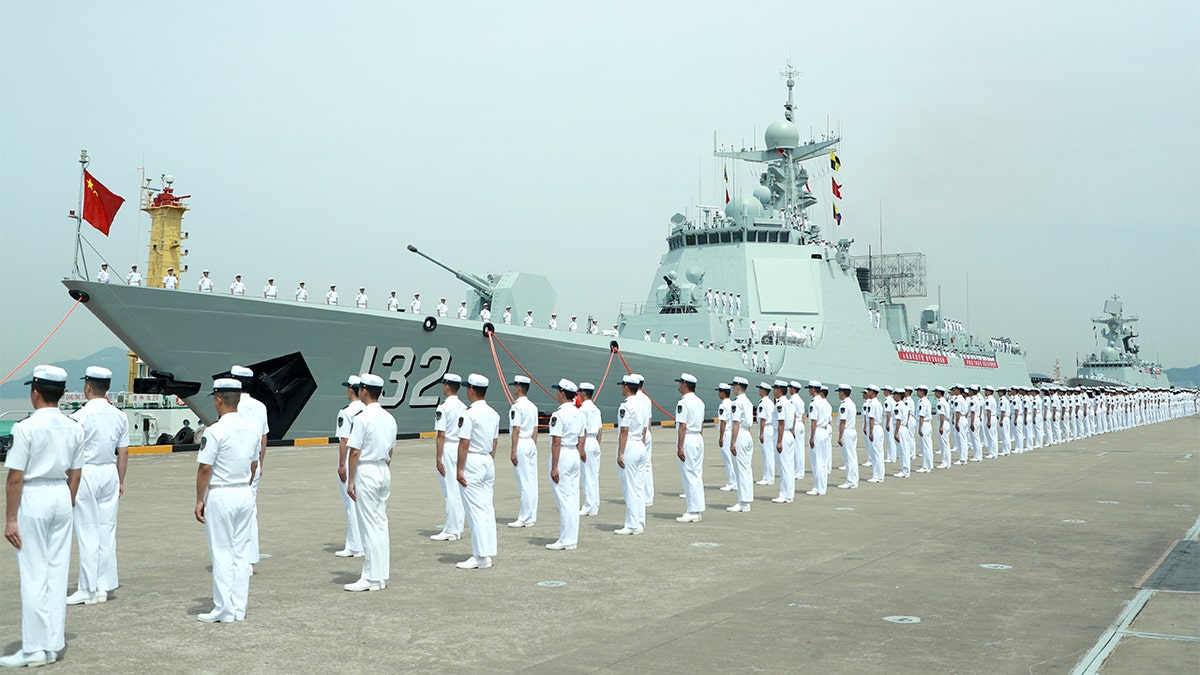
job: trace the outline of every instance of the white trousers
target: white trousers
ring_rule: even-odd
[[[578,452],[574,446],[568,447],[564,444],[560,451],[558,470],[559,480],[555,484],[551,478],[551,484],[560,516],[560,533],[556,544],[578,544],[580,497],[579,493],[580,473],[580,460]]]
[[[592,514],[597,513],[600,504],[599,489],[599,479],[601,452],[600,445],[596,438],[588,436],[585,440],[585,451],[588,459],[581,468],[581,478],[583,501],[583,509]]]
[[[928,421],[921,425],[920,430],[921,434],[919,436],[922,468],[929,472],[933,467],[933,449],[932,426]]]
[[[72,510],[69,491],[65,480],[53,481],[32,480],[24,483],[17,513],[18,524],[23,546],[16,551],[20,582],[22,633],[22,651],[27,653],[41,651],[61,651],[65,646],[65,624],[66,600],[71,548]]]
[[[775,453],[775,428],[772,426],[763,428],[762,439],[760,446],[760,459],[762,463],[762,480],[774,483],[776,462]]]
[[[471,540],[473,557],[479,558],[495,556],[497,552],[497,535],[493,496],[494,492],[495,468],[493,459],[490,454],[468,453],[463,471],[467,485],[460,490],[467,523],[471,530]]]
[[[120,484],[116,464],[84,465],[74,508],[74,526],[79,552],[79,564],[78,589],[89,593],[106,592],[118,587],[116,547],[116,533]]]
[[[905,475],[909,475],[911,471],[911,457],[916,451],[910,452],[914,446],[913,437],[907,426],[902,425],[899,429],[898,455],[899,463],[899,473]]]
[[[736,482],[733,456],[731,452],[731,439],[730,441],[731,432],[727,431],[722,438],[719,449],[727,476],[727,486],[735,486]]]
[[[685,435],[683,446],[685,459],[679,462],[679,466],[686,504],[686,513],[701,513],[706,509],[703,478],[704,442],[700,433],[689,433]]]
[[[1035,423],[1035,427],[1037,439],[1036,447],[1041,448],[1045,443],[1045,423],[1042,419],[1038,419]]]
[[[841,449],[842,455],[846,468],[846,476],[845,483],[852,486],[857,486],[859,479],[859,466],[857,450],[857,430],[853,427],[844,429],[841,439]]]
[[[973,430],[969,431],[970,442],[973,451],[972,458],[981,460],[983,452],[983,422],[977,421]]]
[[[538,506],[538,492],[537,477],[538,473],[536,444],[532,438],[522,438],[518,440],[517,448],[518,464],[513,469],[520,496],[520,504],[517,519],[527,523],[535,522],[537,518]]]
[[[910,465],[916,456],[916,443],[917,431],[915,421],[912,424],[906,425],[909,431],[909,434],[915,441],[909,446],[909,455]]]
[[[987,449],[989,457],[993,458],[997,456],[998,450],[998,433],[997,424],[994,420],[989,426],[983,430],[986,442]]]
[[[252,547],[251,536],[251,525],[253,521],[254,501],[251,487],[237,487],[210,488],[205,503],[205,523],[212,568],[213,612],[222,621],[244,619],[247,611]]]
[[[831,461],[831,434],[828,426],[819,426],[813,438],[814,443],[812,460],[813,490],[822,495],[826,493]]]
[[[1011,420],[1006,416],[1004,420],[999,427],[999,434],[1000,450],[1001,454],[1006,455],[1010,454],[1012,447],[1012,429]]]
[[[754,481],[752,469],[753,443],[751,432],[742,428],[734,441],[736,453],[734,465],[739,504],[748,505],[753,501]]]
[[[948,468],[951,464],[954,450],[951,439],[952,433],[952,425],[947,421],[942,423],[939,434],[939,447],[942,454],[942,459],[940,465],[943,468]]]
[[[794,499],[795,489],[795,479],[794,475],[795,463],[796,441],[793,433],[785,428],[783,439],[782,450],[777,449],[773,444],[771,448],[772,459],[777,463],[777,473],[779,480],[779,486],[778,497],[790,500]]]
[[[357,552],[363,551],[363,547],[360,534],[357,513],[357,507],[355,501],[350,498],[347,491],[348,483],[341,481],[339,476],[338,484],[347,518],[347,529],[345,541],[345,549],[350,551]]]
[[[645,490],[642,484],[645,476],[646,454],[646,447],[641,441],[628,438],[622,458],[625,465],[624,469],[619,469],[621,486],[626,506],[625,527],[632,529],[645,528],[646,521],[645,510]]]
[[[653,443],[652,437],[648,430],[646,437],[645,445],[646,451],[646,458],[645,469],[643,473],[643,491],[645,504],[649,505],[653,504],[655,493],[653,467],[652,463]]]
[[[260,562],[260,552],[259,531],[257,501],[257,494],[260,477],[261,468],[255,473],[250,484],[252,499],[252,515],[250,525],[250,546],[249,561],[252,565]]]
[[[446,440],[443,447],[442,458],[445,476],[439,475],[444,498],[446,515],[443,527],[443,532],[462,535],[464,527],[465,515],[461,493],[461,487],[456,479],[457,469],[458,440]]]
[[[870,434],[867,438],[867,443],[872,472],[872,478],[878,481],[882,481],[885,477],[884,444],[884,430],[881,424],[875,423],[872,428],[872,432],[874,436],[874,441],[870,440]]]
[[[390,575],[390,539],[387,509],[387,503],[390,497],[391,477],[390,467],[384,462],[359,462],[355,480],[359,526],[365,555],[362,570],[361,578],[370,581],[386,581]],[[448,469],[448,474],[455,475]]]
[[[794,465],[794,479],[801,479],[805,476],[806,470],[807,444],[806,446],[805,428],[802,422],[797,421],[793,429],[795,440]]]
[[[897,444],[890,429],[889,431],[885,436],[884,442],[886,449],[886,461],[891,462],[895,462],[897,459]]]
[[[970,433],[968,423],[965,418],[961,418],[955,432],[955,444],[957,448],[959,457],[958,461],[964,462],[968,459],[970,448]]]

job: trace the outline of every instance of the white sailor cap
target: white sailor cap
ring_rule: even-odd
[[[966,387],[960,383],[956,383],[950,388],[953,389],[958,389],[962,390],[967,388]]]
[[[640,385],[644,384],[646,378],[640,374],[636,373],[629,374],[638,381],[636,382]]]
[[[360,292],[365,290],[365,287],[359,287]]]
[[[731,385],[727,383],[718,383],[714,391],[731,391]]]
[[[775,380],[772,385],[776,388],[785,389],[788,387],[788,383],[783,380]]]
[[[230,371],[231,376],[237,378],[245,377],[249,378],[254,376],[253,370],[247,367],[238,365],[234,365]]]
[[[889,385],[883,385],[880,390],[887,392],[891,392],[893,391],[893,387]]]
[[[764,381],[761,381],[758,385],[758,389],[763,390],[769,390],[772,388],[771,385]]]
[[[984,391],[995,391],[995,388],[991,385],[986,385],[982,387]]]
[[[849,392],[852,391],[852,387],[850,385],[846,384],[840,384],[837,389],[840,391],[845,391]]]
[[[445,373],[442,378],[442,382],[446,383],[461,384],[462,379],[459,375],[452,373]]]
[[[556,313],[552,313],[551,315],[552,317],[556,317],[557,315]]]
[[[579,390],[584,391],[594,392],[596,388],[594,384],[589,382],[579,382]]]
[[[361,384],[361,380],[359,376],[355,375],[351,375],[343,382],[341,386],[346,387],[353,387],[357,388]]]
[[[823,384],[820,387],[820,391],[823,393],[828,393],[830,390],[828,386]]]
[[[976,391],[980,389],[979,385],[975,384],[973,384],[969,386],[970,391],[971,390],[976,390]]]
[[[636,386],[640,386],[641,382],[634,374],[628,374],[623,376],[620,383],[624,384]]]
[[[512,307],[510,306],[506,306],[505,309],[507,310],[511,310]]]
[[[578,391],[578,386],[573,381],[563,378],[556,384],[551,387],[561,391],[574,393]]]
[[[381,376],[369,373],[364,373],[360,375],[361,385],[366,387],[383,388],[384,382]]]
[[[24,383],[27,385],[37,383],[47,383],[64,387],[67,379],[67,374],[65,370],[59,367],[51,365],[37,365],[34,369],[32,378]]]
[[[108,263],[106,262],[102,262],[101,265],[103,267],[107,267],[108,265]]]
[[[335,284],[331,284],[330,287],[331,290],[335,288],[336,286]]]
[[[928,386],[923,384],[919,384],[918,386],[917,384],[916,390],[921,391],[929,391],[929,387]]]
[[[527,385],[531,383],[531,381],[529,377],[522,375],[515,375],[511,384],[522,384]]]
[[[645,333],[650,334],[651,332],[651,330],[650,329],[646,329]]]
[[[684,372],[674,381],[679,382],[685,382],[693,384],[697,384],[697,380],[694,375]]]
[[[103,380],[112,380],[112,373],[109,369],[97,366],[88,366],[86,369],[85,376],[80,379]]]
[[[240,392],[242,389],[242,385],[239,380],[231,378],[217,378],[213,384],[213,392],[214,394],[222,392]]]
[[[907,392],[913,392],[914,390],[915,389],[911,386],[905,386],[904,389]]]
[[[665,336],[666,334],[666,332],[664,331],[660,333],[660,335]]]
[[[211,270],[205,269],[201,272],[206,274],[210,272],[210,271]],[[299,282],[302,284],[305,282]]]
[[[817,389],[821,388],[822,384],[820,381],[813,380],[808,382],[807,387]]]
[[[732,380],[733,384],[742,386],[743,387],[748,387],[749,383],[748,379],[742,376],[735,376]]]
[[[131,265],[131,269],[135,270],[137,269],[137,265],[135,264],[133,265]]]
[[[879,386],[872,384],[867,386],[867,390],[869,390],[875,393],[879,393],[881,390]]]
[[[489,381],[486,377],[476,373],[471,373],[468,377],[468,382],[469,386],[474,387],[485,388],[489,386]]]
[[[460,304],[465,305],[466,303],[466,301],[461,301]]]

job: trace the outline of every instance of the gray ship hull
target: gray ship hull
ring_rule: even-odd
[[[618,338],[497,324],[495,333],[512,358],[497,343],[495,356],[479,320],[440,319],[435,330],[424,330],[426,316],[252,298],[66,280],[65,287],[88,294],[87,308],[152,368],[173,373],[177,380],[203,382],[202,393],[185,401],[201,420],[211,422],[215,416],[207,390],[212,377],[236,364],[253,364],[299,351],[318,387],[286,434],[286,438],[332,436],[336,411],[345,404],[345,391],[339,384],[351,373],[374,372],[387,382],[382,403],[395,416],[400,432],[431,431],[441,374],[478,372],[497,382],[499,369],[508,380],[520,372],[513,357],[547,388],[561,377],[603,385],[596,401],[607,421],[613,421],[621,397],[618,381],[628,368],[647,377],[647,393],[666,411],[672,411],[678,396],[674,379],[683,371],[697,375],[710,418],[716,411],[715,384],[741,374],[753,383],[780,378],[850,384],[857,389],[869,384],[948,386],[956,382],[998,385],[1026,384],[1030,381],[1022,356],[998,353],[993,367],[967,366],[960,360],[934,364],[900,360],[892,343],[875,331],[830,331],[817,348],[780,347],[772,351],[772,374],[750,372],[735,353],[646,342],[639,336]],[[543,413],[555,407],[549,395],[534,386],[530,397]],[[499,410],[508,407],[503,392],[494,386],[488,400]],[[610,361],[612,341],[619,343],[620,355]],[[670,418],[661,410],[654,410],[655,421]]]

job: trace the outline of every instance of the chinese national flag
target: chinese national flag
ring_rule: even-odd
[[[85,170],[84,181],[83,219],[105,235],[108,236],[111,224],[124,199],[110,191]]]
[[[837,183],[835,179],[831,177],[832,187],[832,193],[836,198],[840,199],[842,198],[841,191],[842,186]]]

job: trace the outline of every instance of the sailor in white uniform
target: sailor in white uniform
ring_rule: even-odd
[[[240,296],[244,296],[246,289],[245,284],[242,282],[240,273],[239,275],[235,275],[235,280],[231,283],[230,290],[230,295]]]
[[[443,402],[435,409],[435,463],[443,493],[446,514],[441,532],[429,537],[435,541],[454,541],[460,539],[464,528],[465,516],[462,505],[461,487],[457,481],[457,447],[460,439],[458,421],[466,407],[457,396],[462,382],[460,375],[447,372],[442,379]]]
[[[278,291],[273,278],[269,278],[267,284],[263,290],[263,297],[266,299],[275,300],[278,296]]]
[[[492,557],[497,554],[497,536],[494,506],[495,454],[498,443],[500,416],[485,400],[489,380],[482,375],[470,373],[467,380],[467,396],[469,405],[459,419],[460,440],[457,449],[457,481],[461,487],[463,505],[471,531],[472,557],[455,565],[460,569],[485,569],[492,566]]]
[[[340,557],[362,557],[364,553],[359,527],[355,501],[351,499],[347,490],[349,470],[348,465],[349,450],[348,441],[357,417],[366,407],[359,397],[361,382],[359,375],[351,375],[341,385],[346,388],[347,405],[338,411],[335,435],[339,440],[339,458],[337,472],[339,488],[347,518],[347,528],[344,547],[333,555]]]
[[[97,282],[100,283],[106,284],[110,282],[110,273],[108,269],[108,263],[102,263],[101,268],[97,275]]]
[[[67,588],[71,550],[72,502],[79,485],[81,468],[84,462],[84,430],[79,424],[61,413],[56,406],[65,391],[67,375],[62,368],[39,364],[34,368],[29,397],[36,412],[12,427],[13,443],[7,455],[7,517],[4,538],[15,548],[20,586],[22,639],[20,651],[0,659],[0,667],[39,666],[54,662],[65,645],[65,623]]]
[[[907,403],[903,399],[903,388],[897,387],[893,392],[893,403],[892,426],[889,433],[897,447],[897,452],[899,467],[899,471],[893,474],[894,477],[905,478],[910,476],[911,464],[908,452],[908,446],[912,439],[906,422],[908,413]]]
[[[648,432],[647,420],[644,415],[644,409],[636,397],[639,386],[638,379],[630,375],[625,375],[621,382],[624,399],[618,409],[617,426],[618,430],[617,463],[622,491],[626,506],[624,526],[613,532],[618,535],[635,535],[644,533],[645,523],[645,493],[642,482],[646,456],[644,439]]]
[[[864,419],[864,436],[868,447],[869,461],[872,471],[872,476],[866,481],[872,483],[882,483],[885,479],[884,437],[885,433],[883,422],[883,409],[879,400],[880,388],[873,384],[868,386],[864,393],[863,415]]]
[[[719,401],[717,413],[717,432],[718,446],[726,472],[727,478],[726,484],[718,489],[727,492],[735,490],[735,477],[733,465],[733,456],[730,451],[732,426],[730,409],[732,402],[730,397],[731,389],[730,385],[726,383],[719,383],[716,388]]]
[[[468,319],[468,310],[466,305],[466,301],[461,301],[459,306],[456,311],[456,317],[459,319]]]
[[[658,339],[659,344],[666,344],[667,340],[665,331],[661,332],[660,333],[659,341]]]
[[[195,519],[205,525],[209,548],[212,572],[213,610],[196,616],[199,621],[209,623],[229,623],[244,619],[247,611],[251,561],[251,525],[254,502],[249,483],[257,468],[259,437],[256,427],[239,413],[242,382],[233,378],[218,378],[213,385],[213,401],[219,419],[207,427],[202,437],[197,462]]]
[[[545,546],[551,550],[573,550],[577,547],[579,526],[579,478],[581,463],[586,461],[583,438],[584,419],[572,402],[579,388],[573,381],[563,379],[553,386],[559,406],[551,416],[549,432],[551,436],[551,453],[549,465],[549,474],[560,517],[560,533],[556,541]]]
[[[413,298],[410,302],[409,312],[415,315],[421,312],[420,294],[415,292]],[[445,298],[442,298],[440,303],[437,307],[437,315],[444,318],[447,314],[446,313]]]
[[[760,459],[762,463],[762,478],[755,484],[762,486],[773,485],[775,480],[776,456],[776,441],[777,413],[775,404],[770,395],[772,386],[765,382],[761,382],[758,386],[759,400],[756,411],[759,428],[757,436],[759,441]]]
[[[336,291],[336,285],[331,284],[328,291],[326,295],[326,301],[327,305],[338,305],[339,301],[338,293]]]
[[[808,385],[811,402],[809,408],[810,432],[809,441],[813,478],[813,488],[806,493],[813,496],[826,495],[827,484],[831,461],[831,428],[832,408],[825,398],[827,390],[819,381],[810,381]]]
[[[526,315],[523,320],[523,327],[529,328],[534,326],[534,321],[533,314],[532,310],[527,310]]]
[[[893,399],[893,389],[886,385],[882,387],[882,400],[880,403],[883,413],[882,422],[886,432],[884,442],[886,452],[885,462],[895,462],[897,458],[897,447],[892,431],[894,424],[894,419],[895,403]]]
[[[393,289],[386,301],[386,310],[392,312],[400,312],[400,302],[397,296],[397,292]]]
[[[202,276],[198,281],[197,287],[199,292],[208,293],[213,293],[214,285],[213,279],[209,275],[209,270],[202,270]]]
[[[794,500],[795,486],[794,472],[796,463],[794,457],[798,449],[794,433],[794,427],[796,416],[790,400],[787,395],[788,383],[781,380],[774,380],[772,389],[774,409],[773,423],[775,441],[771,448],[771,458],[776,464],[776,470],[779,480],[779,493],[771,502],[778,503],[790,503]]]
[[[171,290],[178,290],[179,279],[175,274],[173,268],[168,268],[167,272],[162,281],[162,287]]]
[[[931,473],[933,469],[933,439],[932,406],[928,398],[928,386],[921,384],[916,389],[916,398],[917,440],[920,446],[921,467],[914,471],[920,473]]]
[[[577,320],[577,316],[571,316],[570,320],[568,324],[568,332],[573,333],[577,332],[578,328]]]
[[[998,434],[999,420],[997,415],[998,404],[994,394],[994,389],[990,386],[985,386],[983,390],[984,398],[983,402],[984,420],[982,432],[983,442],[986,448],[985,459],[995,459],[998,455]]]
[[[365,287],[360,287],[355,298],[355,304],[357,308],[364,309],[368,308],[368,296],[365,292]]]
[[[299,282],[297,289],[294,292],[294,298],[296,302],[307,302],[309,294],[304,281]]]
[[[502,315],[502,323],[506,325],[511,325],[512,319],[511,306],[506,306],[504,311]]]
[[[396,437],[397,425],[394,417],[380,406],[378,401],[383,392],[383,379],[377,375],[363,372],[360,376],[360,395],[365,407],[356,420],[348,440],[349,452],[349,466],[348,491],[356,503],[359,526],[365,554],[360,580],[343,586],[344,590],[354,592],[383,590],[390,575],[390,536],[388,527],[387,502],[390,497],[391,479],[390,464]]]
[[[580,516],[597,516],[600,502],[599,489],[599,478],[601,451],[600,444],[602,433],[602,419],[600,411],[592,401],[595,391],[595,385],[589,382],[580,382],[579,387],[579,396],[583,400],[578,409],[584,420],[584,447],[586,454],[586,460],[581,468],[581,476],[583,504],[580,510]]]
[[[859,467],[857,451],[857,407],[851,396],[852,390],[849,384],[840,384],[837,391],[840,400],[839,405],[839,412],[838,437],[843,459],[846,469],[846,477],[845,482],[839,485],[839,489],[853,489],[858,486],[859,474]]]
[[[141,286],[142,281],[142,277],[137,269],[137,265],[131,265],[131,270],[126,279],[126,284],[130,286]]]
[[[112,374],[107,368],[88,366],[85,376],[84,393],[87,403],[71,416],[84,430],[84,463],[74,509],[74,527],[79,549],[79,570],[77,591],[67,598],[67,604],[93,604],[107,601],[107,592],[119,587],[116,552],[116,533],[119,499],[123,493],[128,457],[129,438],[128,421],[124,413],[116,409],[105,397],[111,384]]]
[[[538,412],[536,407],[527,397],[531,379],[523,375],[516,375],[511,383],[514,389],[515,400],[511,405],[509,413],[510,422],[509,431],[511,439],[510,457],[519,493],[519,511],[515,521],[507,524],[512,528],[531,527],[536,523],[538,510],[537,457]]]
[[[939,451],[941,455],[941,462],[935,467],[939,469],[950,469],[953,454],[952,437],[952,427],[951,420],[953,416],[951,410],[950,404],[946,396],[946,387],[939,386],[934,388],[936,403],[934,410],[934,425],[937,430],[939,442]]]
[[[800,393],[803,387],[799,381],[792,380],[788,382],[790,394],[789,398],[794,416],[793,425],[793,432],[796,444],[794,472],[793,476],[797,482],[805,477],[808,451],[805,439],[807,406]]]
[[[726,509],[732,512],[750,512],[753,499],[754,481],[752,471],[753,443],[752,436],[753,406],[746,394],[746,390],[749,385],[748,380],[740,375],[732,379],[732,391],[733,397],[730,410],[732,428],[730,433],[732,441],[731,452],[734,457],[735,480],[738,496],[738,502]]]
[[[705,407],[703,402],[695,393],[697,382],[696,376],[683,372],[676,380],[681,397],[677,405],[676,421],[677,433],[676,447],[686,504],[684,513],[676,518],[677,522],[685,523],[700,522],[706,508],[703,479],[704,441],[702,436]]]
[[[645,504],[648,508],[654,504],[655,489],[653,459],[653,440],[651,435],[648,431],[645,436],[646,456],[646,462],[643,474],[643,486],[645,498]],[[647,427],[652,426],[653,404],[645,390],[645,380],[643,376],[636,373],[630,374],[637,380],[639,387],[635,398],[642,404]]]
[[[251,526],[251,543],[250,562],[252,566],[260,561],[259,530],[257,503],[257,492],[264,466],[269,425],[266,407],[248,393],[254,380],[254,374],[251,368],[235,365],[231,369],[230,374],[242,384],[241,393],[237,410],[239,416],[246,419],[251,426],[260,433],[260,447],[255,470],[250,483],[251,492],[254,499]]]
[[[956,465],[966,465],[970,448],[969,433],[969,405],[964,395],[965,387],[957,383],[951,390],[953,396],[952,405],[955,433],[954,444],[958,451],[958,460],[953,463]]]
[[[557,318],[557,313],[552,313],[550,319],[548,323],[548,330],[557,330],[557,325],[558,327],[556,316]]]
[[[479,316],[480,320],[485,323],[492,321],[492,314],[490,310],[490,306],[488,303],[484,303]]]

